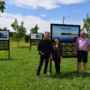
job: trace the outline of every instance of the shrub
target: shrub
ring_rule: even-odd
[[[29,38],[29,36],[27,34],[25,37],[25,42],[28,42]]]

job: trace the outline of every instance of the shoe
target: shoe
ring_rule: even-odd
[[[60,72],[56,73],[59,74],[60,74]]]
[[[85,71],[84,74],[87,74]]]
[[[48,75],[49,75],[53,73],[49,72]]]
[[[48,75],[44,74],[45,77]]]
[[[82,73],[78,71],[77,71],[77,73]]]
[[[39,78],[39,75],[37,75],[36,78]]]

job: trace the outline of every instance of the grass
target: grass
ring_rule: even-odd
[[[83,63],[82,62],[81,69],[81,73],[79,74],[77,74],[77,58],[63,58],[61,62],[61,74],[59,75],[55,74],[55,65],[53,60],[52,62],[52,73],[51,75],[47,75],[47,77],[45,77],[43,76],[44,64],[46,63],[43,63],[43,65],[41,69],[40,76],[37,80],[36,78],[36,74],[40,59],[40,57],[37,50],[37,47],[32,47],[30,52],[30,50],[29,43],[25,43],[24,41],[20,41],[19,45],[21,46],[19,47],[17,47],[17,42],[13,42],[15,41],[11,42],[10,43],[10,59],[8,59],[8,51],[1,50],[0,53],[0,90],[90,90],[90,52],[88,55],[87,72],[87,73],[85,76],[83,72],[84,71],[83,67]],[[50,70],[50,61],[47,70],[47,74]]]

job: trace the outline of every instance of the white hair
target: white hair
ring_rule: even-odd
[[[51,34],[49,32],[45,31],[45,32],[44,36],[46,33]]]

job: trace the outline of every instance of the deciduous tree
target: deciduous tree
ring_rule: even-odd
[[[13,36],[16,40],[18,45],[17,45],[19,48],[19,42],[23,36],[24,37],[26,34],[26,29],[27,28],[23,27],[24,23],[22,20],[20,27],[18,24],[17,19],[15,19],[15,23],[14,21],[11,25],[11,28],[12,26],[15,31]]]

